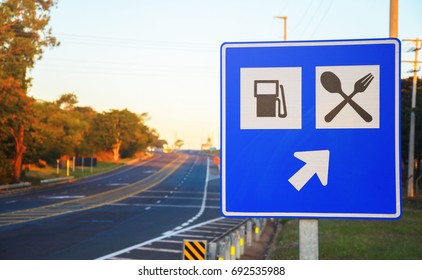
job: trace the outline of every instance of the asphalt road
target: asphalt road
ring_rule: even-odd
[[[185,229],[190,229],[216,219],[221,223],[219,205],[219,184],[217,168],[207,156],[197,152],[159,154],[150,160],[122,168],[114,172],[44,190],[0,197],[0,259],[94,259],[116,255],[115,253],[138,244],[144,244],[180,233]],[[150,250],[151,254],[145,253],[142,258],[151,258],[158,250]],[[169,255],[156,256],[160,259],[170,259]]]

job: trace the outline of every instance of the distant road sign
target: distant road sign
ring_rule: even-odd
[[[400,139],[399,98],[400,76],[400,41],[393,39],[286,42],[226,43],[221,46],[221,133],[222,213],[226,216],[281,217],[305,217],[374,218],[393,219],[401,216]]]

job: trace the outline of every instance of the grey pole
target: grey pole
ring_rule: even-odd
[[[228,236],[227,235],[224,241],[225,243],[225,258],[223,259],[228,260],[232,259],[230,257],[231,244],[230,243],[230,237]]]
[[[318,260],[319,256],[318,233],[318,219],[299,219],[299,260]]]
[[[246,226],[247,227],[246,232],[246,244],[247,246],[251,246],[252,244],[252,221],[250,220],[248,220]]]
[[[245,243],[245,227],[244,225],[240,227],[240,238],[239,242],[240,248],[240,255],[243,255],[245,251],[245,247],[244,249]]]
[[[207,259],[210,260],[216,260],[217,258],[217,243],[213,242],[210,242],[208,245],[208,254]]]
[[[235,260],[236,258],[236,235],[233,231],[230,235],[230,260]]]
[[[241,254],[240,253],[240,230],[236,230],[235,233],[235,257],[236,259],[240,259]]]

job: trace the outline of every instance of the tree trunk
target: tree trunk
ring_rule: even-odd
[[[120,149],[122,142],[123,141],[118,141],[118,142],[114,144],[112,148],[114,161],[117,162],[119,160],[120,154]]]
[[[13,181],[18,182],[20,181],[21,171],[23,156],[24,153],[26,149],[26,147],[24,144],[24,126],[20,125],[17,133],[12,133],[13,136],[15,141],[15,149],[16,155],[15,153],[14,163],[13,178],[12,176]]]

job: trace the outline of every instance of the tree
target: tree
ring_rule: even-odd
[[[10,76],[8,79],[0,79],[0,135],[2,142],[7,145],[2,145],[3,150],[2,155],[3,159],[1,160],[2,164],[1,169],[14,181],[19,181],[23,156],[26,149],[24,134],[30,120],[31,112],[31,106],[34,100],[26,95],[25,91],[21,87],[20,83]],[[8,166],[11,160],[13,169]],[[8,174],[11,170],[13,174]]]
[[[153,147],[160,148],[160,149],[164,148],[165,145],[168,145],[168,142],[164,139],[160,139],[156,138],[158,139],[152,144]]]
[[[2,105],[7,107],[2,110],[0,124],[2,127],[0,129],[5,134],[1,137],[13,139],[13,154],[11,155],[9,150],[3,150],[1,154],[6,157],[11,158],[13,167],[12,181],[19,181],[20,177],[23,154],[26,150],[25,141],[25,131],[28,131],[27,125],[33,100],[27,96],[27,90],[31,80],[27,76],[27,71],[33,68],[36,60],[41,59],[44,48],[58,45],[55,38],[51,35],[51,29],[46,28],[50,20],[49,11],[55,4],[55,0],[6,0],[1,2],[0,7],[0,65],[1,93],[5,98]],[[15,100],[19,97],[19,101]]]
[[[26,76],[27,70],[33,68],[36,60],[41,59],[44,48],[51,46],[58,46],[56,39],[51,34],[51,29],[47,28],[50,18],[49,11],[55,4],[55,0],[5,0],[0,5],[0,56],[1,62],[0,70],[3,77],[7,77],[11,76],[21,83],[22,88],[26,89],[26,86],[29,81]]]
[[[413,83],[413,77],[409,77],[401,80],[401,86],[401,115],[402,131],[401,129],[402,137],[401,141],[402,143],[402,156],[405,162],[408,160],[409,144],[410,118],[411,106]],[[415,143],[414,155],[416,160],[422,159],[422,100],[421,96],[422,90],[422,80],[418,78],[417,85],[416,97],[415,120],[415,138],[414,145]]]
[[[78,99],[77,96],[73,93],[68,93],[66,94],[62,94],[55,102],[60,108],[65,110],[67,111],[71,111],[76,107],[74,106],[78,103]]]
[[[53,102],[38,101],[33,106],[35,118],[31,123],[31,130],[32,146],[29,147],[32,158],[42,159],[50,163],[54,163],[58,157],[63,157],[80,156],[93,155],[94,149],[88,146],[88,133],[91,126],[92,120],[96,113],[91,107],[78,107],[72,102],[72,110],[68,105],[61,106],[67,102],[63,102],[63,95]],[[75,95],[75,101],[78,101]]]
[[[184,145],[184,141],[179,139],[175,141],[174,144],[175,149],[179,149]]]
[[[94,120],[90,135],[91,142],[96,143],[96,145],[99,149],[112,151],[115,162],[120,158],[122,150],[125,150],[127,156],[129,156],[144,146],[148,143],[148,128],[144,125],[142,115],[138,115],[126,109],[122,110],[113,110],[99,114],[98,113]]]

